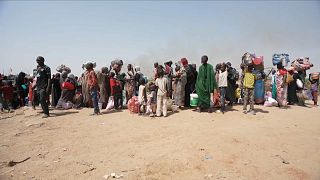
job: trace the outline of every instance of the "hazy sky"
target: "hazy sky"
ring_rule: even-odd
[[[78,75],[82,72],[81,64],[88,60],[96,61],[99,68],[103,66],[109,66],[111,60],[115,58],[122,58],[126,64],[131,63],[142,66],[142,71],[150,73],[154,61],[163,62],[169,60],[176,61],[184,57],[188,58],[191,63],[199,63],[201,55],[208,54],[210,63],[214,64],[224,61],[231,61],[235,67],[239,66],[242,54],[247,51],[265,56],[265,65],[271,67],[271,58],[273,53],[289,53],[292,60],[297,57],[308,56],[316,67],[310,71],[320,71],[320,1],[289,1],[285,2],[253,1],[231,1],[223,2],[207,1],[199,2],[185,1],[169,2],[165,1],[157,2],[139,1],[135,2],[73,1],[61,1],[57,2],[45,1],[18,1],[12,2],[0,1],[0,72],[8,73],[11,66],[14,72],[24,71],[30,74],[36,65],[35,58],[39,55],[44,56],[53,73],[58,65],[65,64],[71,67],[74,74]]]

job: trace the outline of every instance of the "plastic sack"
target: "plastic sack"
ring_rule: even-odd
[[[282,63],[283,66],[288,66],[286,65],[290,62],[289,58],[289,54],[281,53],[283,54],[274,54],[272,58],[273,65],[278,65],[276,64]]]
[[[264,104],[265,107],[272,107],[273,106],[271,102],[267,101],[265,101]]]
[[[274,99],[270,97],[269,98],[268,96],[267,101],[273,105],[273,106],[277,106],[278,104],[278,102]]]
[[[138,98],[137,96],[133,96],[128,102],[128,108],[131,113],[138,113],[139,111],[139,107]]]
[[[299,78],[298,80],[297,78],[296,83],[298,87],[299,88],[303,88],[303,83]]]
[[[56,71],[62,73],[64,70],[65,72],[66,70],[67,74],[71,73],[71,69],[68,67],[62,64],[56,68]]]
[[[106,107],[106,110],[110,110],[114,108],[114,102],[113,98],[110,97],[108,103]]]

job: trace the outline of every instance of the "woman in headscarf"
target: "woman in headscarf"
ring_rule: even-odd
[[[132,64],[128,64],[127,69],[128,69],[127,74],[125,87],[126,93],[126,104],[127,104],[129,100],[133,97],[135,89],[135,85],[136,83],[134,77],[135,74],[134,71]]]
[[[86,107],[92,107],[92,103],[89,89],[88,82],[88,76],[89,72],[90,71],[86,70],[85,71],[82,75],[80,79],[80,82],[82,86],[82,88],[83,104]],[[84,70],[88,64],[89,63],[85,64],[83,66]]]
[[[298,103],[297,90],[297,86],[296,81],[299,77],[297,71],[295,71],[294,67],[290,67],[288,70],[287,78],[288,86],[288,96],[287,94],[288,103],[289,105],[293,105]]]
[[[51,104],[54,108],[56,106],[60,98],[61,94],[61,90],[60,77],[60,73],[56,73],[52,79],[51,81],[52,87],[51,95],[52,101],[51,99]]]
[[[287,71],[282,64],[283,63],[279,63],[278,65],[277,63],[277,69],[278,69],[276,73],[275,79],[276,83],[277,95],[277,100],[280,108],[281,107],[286,107],[287,105],[287,85],[286,81],[287,75]]]
[[[26,75],[24,72],[20,72],[18,75],[17,79],[16,80],[16,84],[15,84],[17,89],[19,101],[19,104],[21,107],[25,105],[25,98],[26,98],[28,93],[28,89],[26,87],[25,83],[26,83],[25,79]]]
[[[73,107],[73,101],[75,94],[75,89],[76,83],[75,78],[73,74],[69,74],[69,75],[66,79],[64,83],[63,81],[62,87],[62,91],[61,96],[57,104],[56,108],[61,109],[69,109]]]
[[[201,57],[201,61],[202,65],[199,67],[199,71],[196,84],[196,89],[199,99],[198,105],[199,109],[199,113],[200,112],[204,109],[208,109],[208,112],[211,112],[210,107],[210,96],[213,91],[217,88],[216,82],[214,74],[213,66],[210,64],[208,64],[208,58],[206,55]]]
[[[171,98],[172,98],[172,90],[173,92],[172,88],[173,90],[172,86],[172,82],[173,70],[171,66],[172,66],[172,61],[167,61],[169,62],[164,63],[165,67],[165,73],[164,77],[167,78],[168,82],[168,86],[167,84],[168,89],[167,96]]]
[[[140,84],[140,80],[143,78],[143,74],[141,73],[140,68],[139,66],[135,66],[135,70],[136,72],[134,76],[134,79],[136,83],[135,84],[135,95],[138,96],[139,88]]]
[[[105,108],[107,105],[109,97],[109,91],[107,90],[109,82],[110,81],[108,77],[108,71],[109,71],[107,67],[102,67],[101,70],[101,72],[97,74],[97,79],[100,91],[100,97],[99,102],[102,103],[102,108]]]
[[[176,72],[174,76],[175,81],[174,82],[175,86],[174,93],[173,98],[174,96],[174,101],[175,105],[180,106],[178,107],[185,106],[185,87],[187,82],[187,78],[185,70],[178,64],[176,64],[175,72],[176,70]]]
[[[187,81],[185,85],[185,92],[184,99],[184,103],[186,107],[190,107],[190,95],[192,92],[192,87],[196,81],[195,76],[192,65],[189,64],[187,59],[186,58],[182,58],[181,60],[181,64],[182,64],[184,69],[186,73],[186,77]]]

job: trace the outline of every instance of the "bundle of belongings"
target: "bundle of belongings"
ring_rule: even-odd
[[[309,57],[300,57],[302,58],[298,58],[291,63],[291,66],[295,68],[295,70],[300,71],[307,70],[311,68],[312,66],[313,68],[313,64],[310,62]]]
[[[121,71],[121,67],[123,66],[123,61],[120,59],[116,59],[112,61],[111,62],[111,67],[114,71],[119,72]]]
[[[255,54],[252,54],[248,52],[246,52],[242,57],[242,64],[244,64],[248,66],[249,65],[253,64],[253,59],[254,61]]]
[[[289,55],[290,54],[281,53],[283,54],[274,54],[272,58],[273,65],[278,65],[276,64],[282,63],[283,66],[288,66],[286,65],[290,62]]]
[[[256,70],[263,71],[264,69],[264,57],[262,56],[254,56],[253,61],[254,69]]]
[[[310,74],[311,80],[318,80],[320,75],[320,72],[315,72]]]
[[[138,113],[139,111],[139,107],[138,96],[133,96],[128,102],[128,108],[131,113]]]
[[[96,67],[96,63],[91,61],[89,61],[85,62],[82,66],[83,69],[86,69],[91,63],[93,66],[94,69]]]
[[[65,65],[62,64],[56,68],[56,71],[60,73],[66,72],[67,74],[71,73],[71,69]]]

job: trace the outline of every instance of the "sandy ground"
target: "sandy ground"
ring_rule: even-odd
[[[175,113],[166,118],[157,118],[143,117],[127,112],[107,113],[100,116],[87,116],[93,110],[89,109],[63,111],[53,110],[50,118],[44,119],[34,110],[27,108],[21,109],[12,114],[1,114],[0,125],[0,179],[103,179],[104,175],[112,173],[123,174],[123,179],[175,179],[179,180],[192,179],[280,179],[320,179],[320,108],[300,107],[295,106],[285,110],[271,107],[256,106],[257,115],[246,115],[242,113],[241,106],[235,106],[232,110],[223,115],[218,113],[198,113],[191,110],[186,110]],[[20,161],[29,157],[29,159],[12,167],[7,166],[9,161]]]

